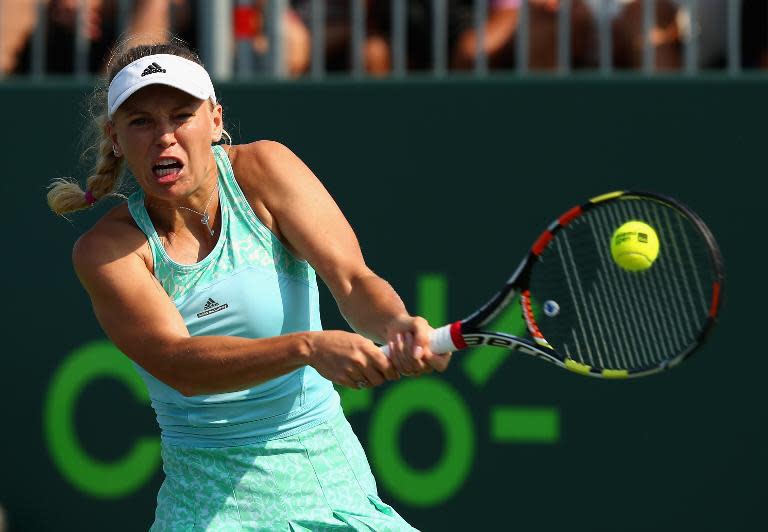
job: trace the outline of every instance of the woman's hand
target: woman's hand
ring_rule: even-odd
[[[430,335],[433,329],[423,317],[405,315],[395,319],[386,326],[387,342],[390,352],[390,359],[399,373],[406,376],[416,376],[435,371],[444,372],[450,363],[452,353],[432,353],[430,346]]]
[[[399,373],[390,359],[371,341],[357,334],[341,331],[323,331],[315,333],[310,333],[310,359],[309,364],[323,376],[335,383],[354,388],[362,388],[381,385],[388,380],[395,380],[399,379]]]

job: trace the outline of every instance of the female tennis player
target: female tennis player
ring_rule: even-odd
[[[423,318],[410,316],[395,291],[366,266],[353,231],[321,183],[287,147],[266,140],[245,145],[220,145],[224,122],[210,77],[194,53],[176,43],[125,48],[112,59],[100,103],[98,161],[84,191],[77,183],[60,179],[53,182],[47,200],[57,214],[83,209],[117,190],[120,172],[125,164],[140,187],[127,201],[108,212],[74,244],[73,263],[105,334],[133,361],[146,382],[162,433],[162,453],[165,473],[152,530],[316,530],[320,529],[413,530],[393,509],[380,500],[364,452],[343,415],[333,383],[358,388],[380,385],[386,381],[446,368],[451,357],[430,352],[428,339],[431,329]],[[315,270],[329,287],[345,317],[359,334],[321,330]],[[392,353],[388,359],[373,342],[386,342]]]

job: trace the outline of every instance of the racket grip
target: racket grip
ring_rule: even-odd
[[[440,354],[457,350],[458,348],[454,343],[451,336],[451,324],[433,330],[430,336],[430,348],[433,353]],[[385,355],[389,357],[390,353],[388,345],[383,345],[381,348]]]

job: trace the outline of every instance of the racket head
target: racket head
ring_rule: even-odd
[[[503,289],[479,310],[462,322],[462,331],[480,331],[488,327],[519,292],[524,319],[530,338],[509,347],[541,356],[566,368],[585,375],[610,378],[636,377],[658,372],[678,364],[691,355],[705,340],[715,323],[721,305],[725,276],[722,256],[710,229],[689,207],[669,197],[650,192],[618,191],[599,196],[570,209],[551,223],[535,242],[530,251]],[[654,229],[659,239],[659,255],[646,270],[626,271],[612,259],[610,244],[616,229],[631,220],[642,221]],[[503,343],[488,336],[484,343]]]

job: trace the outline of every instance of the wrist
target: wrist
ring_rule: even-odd
[[[307,332],[298,333],[295,335],[297,339],[297,344],[296,353],[299,360],[302,365],[311,365],[312,360],[315,352],[315,342],[318,332],[307,331]]]
[[[384,330],[384,340],[389,339],[392,334],[401,330],[413,317],[406,312],[394,316],[385,323]]]

